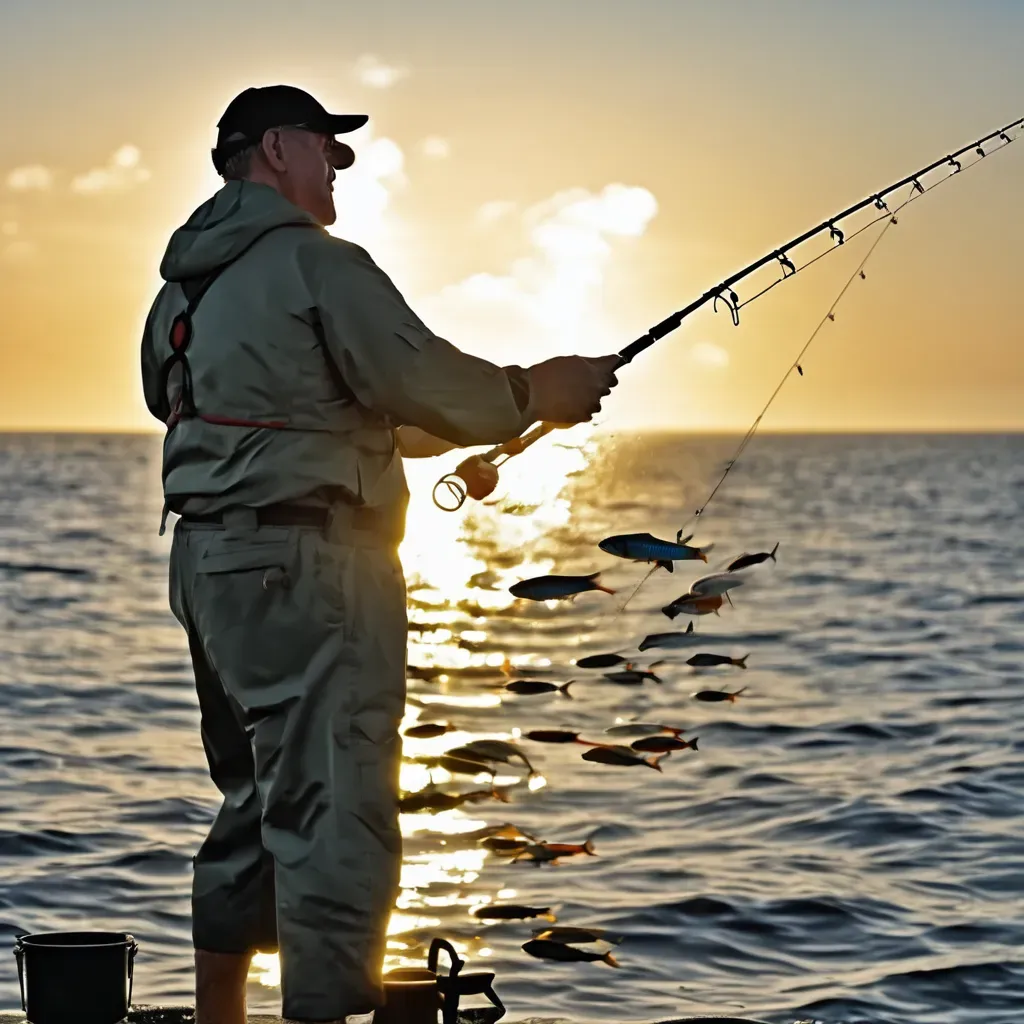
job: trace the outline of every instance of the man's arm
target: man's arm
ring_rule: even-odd
[[[298,249],[304,278],[309,282],[330,351],[349,387],[361,403],[456,446],[500,443],[522,433],[538,416],[529,403],[529,387],[519,382],[515,392],[511,377],[501,367],[463,352],[430,331],[414,313],[391,281],[362,248],[333,238],[326,246],[322,239]]]
[[[436,437],[418,427],[410,425],[397,427],[396,436],[398,451],[405,458],[424,458],[442,455],[460,446]]]

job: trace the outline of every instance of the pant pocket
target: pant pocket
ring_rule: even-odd
[[[401,743],[398,733],[399,721],[385,711],[375,709],[357,713],[351,720],[351,750],[358,788],[356,815],[390,853],[401,853],[401,840],[398,818],[399,778],[401,759]]]

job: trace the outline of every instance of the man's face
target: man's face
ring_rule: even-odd
[[[289,128],[275,132],[280,148],[282,170],[278,173],[282,194],[297,206],[309,213],[324,226],[332,225],[337,219],[333,193],[333,184],[336,178],[335,168],[330,164],[327,151],[332,137],[302,129]]]

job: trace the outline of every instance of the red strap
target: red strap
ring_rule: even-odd
[[[287,421],[278,420],[268,421],[259,421],[203,414],[199,414],[199,418],[208,423],[216,425],[273,429],[288,429]]]

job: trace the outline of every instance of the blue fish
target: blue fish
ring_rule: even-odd
[[[648,533],[615,535],[603,540],[598,545],[601,550],[614,556],[639,562],[652,562],[672,573],[675,560],[698,560],[707,561],[706,555],[698,548],[687,545],[684,540],[673,542],[659,539]]]
[[[569,598],[583,592],[595,590],[614,595],[614,591],[602,585],[600,581],[600,572],[585,576],[565,576],[551,575],[533,578],[518,583],[509,588],[514,597],[537,601]]]

